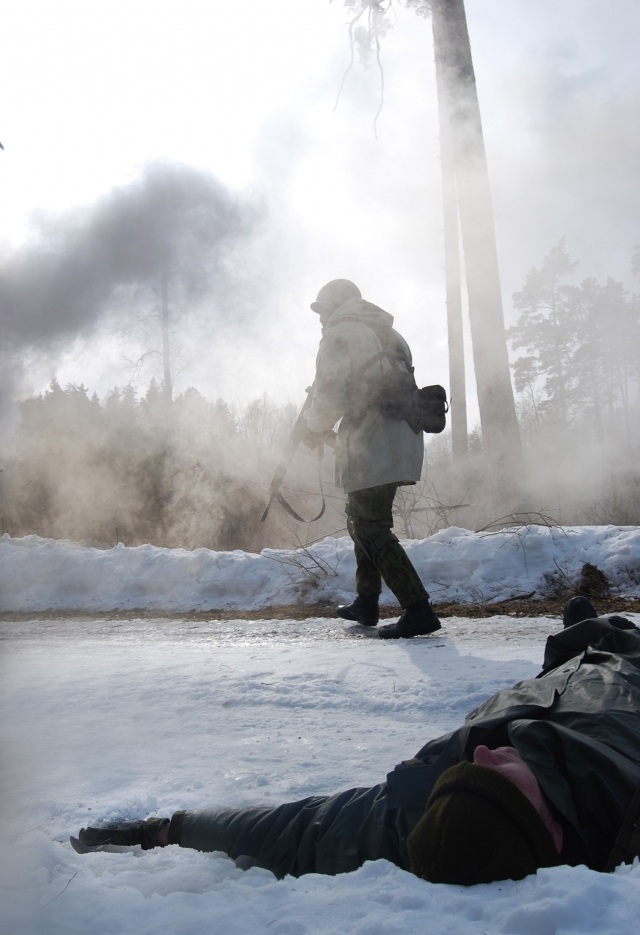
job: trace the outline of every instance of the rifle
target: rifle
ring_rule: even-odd
[[[307,425],[304,416],[305,411],[310,407],[314,395],[315,383],[306,390],[307,396],[293,429],[281,460],[276,470],[270,486],[270,498],[260,521],[265,522],[274,499],[278,501],[288,514],[300,522],[311,523],[321,518],[325,510],[325,502],[322,484],[322,471],[324,448],[324,443],[321,439],[318,446],[318,471],[320,491],[322,498],[322,506],[317,516],[310,520],[303,519],[285,500],[280,490],[290,464],[297,450],[302,439],[307,431]]]

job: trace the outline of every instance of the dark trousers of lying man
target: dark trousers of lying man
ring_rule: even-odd
[[[640,853],[640,835],[635,827],[640,811],[640,640],[640,631],[624,618],[597,618],[591,604],[578,597],[565,609],[565,629],[547,639],[542,673],[499,692],[468,715],[462,727],[428,743],[413,758],[398,765],[383,782],[371,788],[355,788],[329,796],[316,796],[277,807],[180,811],[169,820],[158,818],[82,830],[74,846],[82,850],[107,844],[142,844],[143,848],[173,844],[208,852],[223,851],[244,867],[258,865],[280,877],[310,873],[335,874],[353,871],[368,860],[385,859],[430,881],[468,885],[505,879],[520,879],[545,866],[585,864],[595,871],[609,871]]]

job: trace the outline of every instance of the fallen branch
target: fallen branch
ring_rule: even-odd
[[[494,602],[490,602],[488,606],[494,607],[502,605],[519,600],[525,600],[529,599],[535,595],[536,591],[534,591],[523,594],[515,595],[511,597]]]
[[[529,511],[527,512],[518,512],[505,515],[496,519],[479,529],[475,530],[475,533],[481,533],[485,532],[489,535],[494,535],[506,531],[511,528],[515,528],[527,526],[542,526],[552,529],[556,529],[563,530],[555,519],[543,511]]]
[[[424,512],[441,511],[439,510],[450,511],[473,506],[473,504],[463,503],[462,504],[450,505],[441,504],[416,508],[402,508],[394,505],[393,511],[401,514],[414,514]]]

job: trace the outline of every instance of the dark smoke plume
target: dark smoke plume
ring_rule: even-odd
[[[151,164],[135,182],[115,189],[93,207],[78,209],[62,216],[38,218],[31,240],[7,260],[0,272],[0,326],[9,349],[30,346],[41,347],[62,338],[75,336],[91,329],[124,289],[153,288],[164,275],[170,282],[173,294],[193,300],[205,293],[224,259],[225,250],[240,236],[248,234],[256,214],[232,195],[212,175],[187,166],[171,164]]]

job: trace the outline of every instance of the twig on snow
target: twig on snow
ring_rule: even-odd
[[[66,890],[72,881],[75,877],[79,871],[76,871],[67,882],[65,886],[57,896],[49,902],[45,904],[44,908],[50,905],[60,897]]]

